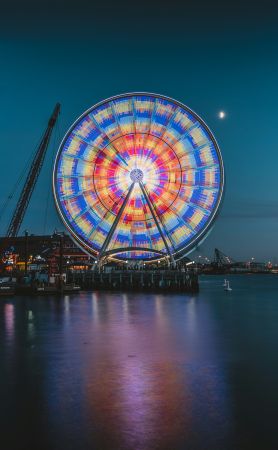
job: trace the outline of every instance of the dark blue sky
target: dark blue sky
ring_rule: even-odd
[[[278,69],[277,50],[278,46],[277,13],[274,3],[266,1],[263,5],[222,2],[169,3],[144,1],[132,5],[122,1],[100,5],[89,2],[34,2],[26,1],[23,8],[19,2],[5,7],[1,18],[0,45],[1,64],[0,79],[1,105],[0,115],[1,151],[1,204],[5,201],[40,137],[55,103],[59,101],[62,105],[60,120],[60,137],[82,112],[97,102],[112,95],[135,90],[160,93],[177,99],[196,111],[207,123],[214,133],[222,151],[226,172],[226,192],[221,212],[211,233],[200,249],[200,253],[210,255],[215,246],[236,259],[254,258],[261,259],[278,258],[278,211],[277,186],[278,150],[277,137]],[[58,135],[49,149],[46,161],[22,227],[36,234],[62,228],[53,203],[51,189],[51,167],[53,155],[59,145]],[[0,221],[0,232],[4,233],[11,208]],[[228,113],[225,120],[218,120],[217,113],[223,109]]]

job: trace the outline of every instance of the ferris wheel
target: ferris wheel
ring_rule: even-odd
[[[130,259],[155,260],[165,257],[173,261],[182,258],[204,238],[214,220],[222,198],[224,183],[224,169],[221,154],[214,136],[200,117],[186,106],[170,98],[151,93],[129,93],[110,98],[99,103],[88,110],[74,123],[62,141],[56,157],[53,175],[53,186],[56,205],[65,224],[76,241],[97,260],[106,257],[122,260]]]

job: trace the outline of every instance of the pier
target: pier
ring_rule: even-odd
[[[103,272],[99,273],[94,271],[89,271],[81,273],[68,273],[68,281],[71,283],[75,283],[85,290],[106,290],[148,292],[155,292],[159,291],[164,292],[198,292],[199,288],[198,281],[198,275],[193,271],[184,272],[176,270],[117,270],[109,272]]]

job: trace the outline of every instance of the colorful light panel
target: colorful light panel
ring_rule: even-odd
[[[169,98],[153,94],[141,93],[135,93],[117,96],[104,101],[88,110],[73,125],[63,140],[56,158],[53,181],[55,198],[58,209],[66,225],[77,241],[97,257],[104,249],[112,255],[122,259],[131,258],[145,259],[161,258],[161,254],[167,254],[166,242],[170,251],[174,256],[179,257],[191,249],[205,234],[213,220],[223,192],[223,165],[220,152],[212,133],[200,118],[186,106]],[[115,228],[107,241],[107,237],[112,227]],[[129,199],[124,202],[130,189]]]

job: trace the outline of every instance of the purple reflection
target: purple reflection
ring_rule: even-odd
[[[61,428],[70,429],[75,438],[82,436],[84,449],[97,442],[96,448],[110,449],[134,449],[138,450],[184,448],[188,441],[193,448],[200,448],[204,434],[213,442],[214,438],[213,427],[219,427],[221,436],[225,436],[227,417],[227,393],[217,350],[214,345],[214,330],[209,308],[194,298],[172,297],[160,295],[140,296],[130,295],[97,293],[85,294],[71,304],[73,309],[70,322],[67,317],[67,308],[60,307],[57,323],[52,321],[52,328],[50,345],[46,342],[45,350],[51,355],[44,374],[48,409],[48,419],[55,436],[61,436]],[[200,430],[199,434],[194,433],[196,429]],[[79,418],[76,425],[76,414]]]
[[[12,304],[6,303],[4,307],[4,308],[5,328],[7,340],[8,341],[12,342],[14,338],[14,325],[15,316],[14,305]]]

